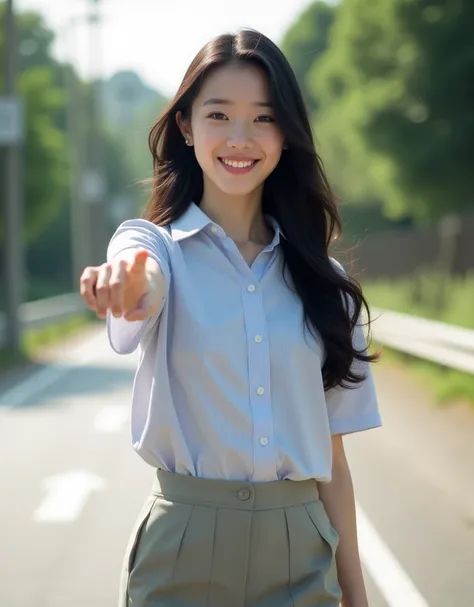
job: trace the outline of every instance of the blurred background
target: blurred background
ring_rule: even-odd
[[[424,591],[396,595],[388,588],[371,552],[365,562],[373,605],[409,607],[474,605],[474,413],[474,170],[474,2],[466,0],[346,0],[337,2],[246,0],[228,4],[210,0],[5,0],[0,3],[0,405],[6,410],[35,397],[22,390],[31,373],[62,356],[64,346],[95,330],[77,295],[78,278],[85,265],[103,262],[107,242],[120,221],[140,214],[149,193],[141,182],[152,175],[147,139],[151,125],[175,90],[195,53],[211,36],[249,26],[261,30],[282,46],[302,87],[320,152],[341,205],[345,231],[333,252],[362,283],[374,315],[374,343],[386,353],[377,379],[388,418],[397,429],[391,444],[401,462],[401,444],[412,468],[414,460],[435,461],[443,444],[443,462],[449,461],[450,490],[439,484],[438,468],[425,468],[430,488],[419,493],[418,511],[405,495],[397,515],[375,496],[382,485],[393,485],[388,463],[378,471],[381,486],[363,480],[373,452],[383,448],[378,442],[354,447],[355,474],[361,475],[361,498],[374,521],[383,509],[393,517],[378,524],[386,541],[394,524],[407,525],[401,546],[395,532],[391,546],[409,575],[395,580],[397,589],[410,587],[410,578]],[[418,538],[426,500],[433,489],[435,498],[445,494],[447,517],[454,503],[460,528],[445,530],[446,542],[430,545],[441,524],[438,519]],[[44,594],[41,601],[0,588],[0,606],[83,605],[70,586],[59,598]],[[110,594],[91,593],[87,605],[113,605]],[[452,549],[458,558],[437,578],[442,555]],[[417,418],[419,433],[411,436],[405,425]],[[106,389],[95,384],[88,397],[95,398]],[[431,438],[421,446],[417,439],[428,428]],[[418,571],[419,562],[432,559],[432,566]],[[69,398],[71,389],[49,398]],[[420,452],[407,449],[411,439]],[[37,572],[38,559],[28,565]],[[124,522],[119,533],[129,532]]]

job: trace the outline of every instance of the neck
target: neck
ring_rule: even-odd
[[[215,192],[205,186],[200,206],[203,212],[222,228],[228,237],[238,244],[244,244],[251,242],[266,244],[271,240],[271,232],[263,216],[261,200],[263,187],[248,195],[236,196],[228,195],[219,191]]]

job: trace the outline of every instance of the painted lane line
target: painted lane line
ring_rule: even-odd
[[[128,406],[118,405],[108,405],[100,410],[95,417],[94,422],[94,431],[103,434],[117,434],[122,432],[128,425],[130,421],[130,410]]]
[[[0,398],[0,409],[3,411],[20,406],[35,396],[44,391],[61,379],[61,378],[74,369],[85,365],[92,361],[97,355],[97,346],[104,341],[104,336],[100,334],[65,355],[63,364],[53,363],[34,373],[5,392]]]
[[[43,480],[42,487],[46,494],[33,516],[34,521],[38,523],[72,523],[78,518],[90,495],[105,488],[105,480],[85,470],[72,470],[62,474],[56,475]]]
[[[428,603],[420,593],[387,546],[380,537],[359,505],[357,503],[357,527],[359,539],[359,546],[362,562],[387,603],[389,607],[429,607]]]

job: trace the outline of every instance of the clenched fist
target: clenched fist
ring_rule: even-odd
[[[128,321],[144,320],[155,314],[159,309],[164,292],[164,280],[157,263],[153,259],[149,258],[147,250],[132,250],[126,252],[128,256],[115,259],[110,262],[94,267],[90,266],[85,268],[80,280],[80,292],[85,302],[91,310],[95,310],[98,318],[105,318],[109,309],[116,318],[123,317]]]

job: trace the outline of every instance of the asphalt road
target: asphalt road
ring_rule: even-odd
[[[49,359],[57,364],[0,379],[0,607],[115,607],[122,558],[130,529],[152,482],[153,472],[132,450],[129,438],[129,405],[136,356],[118,357],[108,348],[103,331],[94,330],[85,337],[52,352]],[[358,501],[360,543],[371,607],[474,607],[474,412],[463,407],[436,409],[421,386],[413,383],[402,370],[383,364],[375,372],[385,427],[345,438]]]

